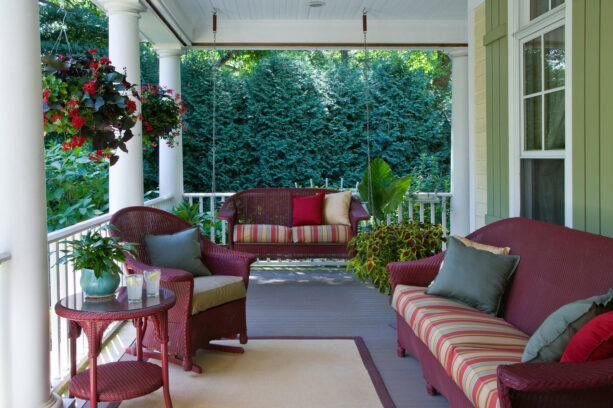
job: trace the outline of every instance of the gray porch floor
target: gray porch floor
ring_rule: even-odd
[[[343,268],[318,269],[302,268],[283,268],[275,269],[253,268],[248,293],[247,310],[248,336],[359,336],[363,338],[393,400],[398,408],[429,408],[450,407],[443,396],[431,396],[426,393],[425,384],[418,361],[410,356],[399,358],[396,354],[396,328],[395,313],[389,304],[389,297],[379,294],[377,290],[360,282]]]

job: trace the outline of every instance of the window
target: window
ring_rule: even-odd
[[[530,0],[530,8],[529,6],[530,14],[530,21],[561,5],[564,3],[564,0]]]
[[[561,225],[565,225],[565,165],[566,149],[565,106],[565,80],[566,70],[565,47],[565,28],[563,19],[547,26],[520,39],[521,51],[521,119],[520,136],[520,201],[520,215],[526,217]],[[563,3],[563,0],[530,0],[530,16],[543,14]]]

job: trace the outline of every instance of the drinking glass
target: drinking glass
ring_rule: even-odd
[[[142,301],[142,293],[143,279],[143,275],[137,274],[126,275],[126,282],[128,297],[128,303],[138,303]]]
[[[146,286],[147,297],[155,297],[159,296],[160,281],[161,275],[161,269],[153,269],[144,271],[144,275]]]

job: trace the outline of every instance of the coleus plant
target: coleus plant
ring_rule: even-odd
[[[89,156],[90,160],[108,159],[113,166],[118,160],[117,149],[127,152],[126,142],[133,137],[131,129],[138,119],[136,113],[137,107],[135,101],[130,99],[129,94],[138,99],[138,93],[126,79],[126,73],[118,73],[108,58],[98,56],[98,50],[90,49],[87,55],[67,57],[59,55],[43,55],[41,59],[42,63],[43,113],[44,131],[67,135],[67,139],[62,145],[65,151],[90,143],[93,151]]]

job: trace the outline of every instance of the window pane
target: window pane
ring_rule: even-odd
[[[524,59],[524,94],[527,95],[541,91],[541,38],[539,37],[535,39],[525,43],[523,47]]]
[[[530,18],[531,20],[543,14],[548,11],[549,7],[549,0],[530,0]]]
[[[564,31],[564,27],[560,27],[544,35],[544,54],[545,60],[544,64],[545,72],[545,89],[552,89],[557,87],[564,86],[565,64],[565,52]]]
[[[564,149],[565,147],[565,93],[563,90],[550,93],[545,95],[545,142],[547,150]]]
[[[551,4],[552,8],[552,9],[560,5],[564,4],[565,0],[552,0]]]
[[[542,139],[542,108],[541,104],[542,99],[541,95],[536,97],[526,98],[525,103],[524,119],[525,123],[525,135],[524,150],[542,150],[542,145],[541,141]]]
[[[522,184],[521,205],[521,216],[564,226],[564,159],[521,159],[521,180]]]

